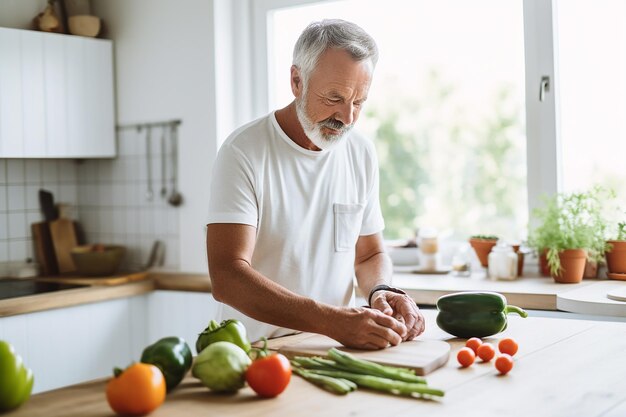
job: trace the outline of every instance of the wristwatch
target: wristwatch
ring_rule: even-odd
[[[385,284],[381,284],[376,286],[372,288],[369,294],[368,300],[368,304],[371,308],[371,299],[375,292],[380,291],[388,291],[400,294],[402,294],[406,295],[406,292],[398,288],[390,286]]]

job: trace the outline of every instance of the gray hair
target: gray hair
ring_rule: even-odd
[[[356,24],[338,19],[325,19],[321,21],[310,23],[302,33],[295,44],[293,55],[293,65],[299,68],[303,84],[306,86],[308,78],[315,67],[321,54],[331,47],[346,50],[357,61],[370,59],[374,67],[378,60],[378,49],[374,39]]]

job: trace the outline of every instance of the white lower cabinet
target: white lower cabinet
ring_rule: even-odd
[[[113,367],[124,367],[140,359],[141,353],[146,346],[164,336],[180,336],[186,340],[195,354],[195,340],[198,334],[216,314],[218,304],[209,293],[197,293],[166,291],[157,291],[146,295],[7,317],[0,319],[0,339],[10,342],[22,357],[26,366],[32,369],[35,376],[34,392],[40,392],[111,375]]]

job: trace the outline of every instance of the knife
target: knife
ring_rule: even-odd
[[[39,201],[41,210],[44,216],[45,221],[49,221],[48,222],[56,220],[58,217],[58,212],[54,204],[54,199],[52,193],[43,189],[39,189]]]

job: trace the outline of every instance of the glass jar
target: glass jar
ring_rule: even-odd
[[[490,279],[513,280],[517,278],[518,255],[514,251],[512,246],[499,240],[488,256],[488,274]]]

